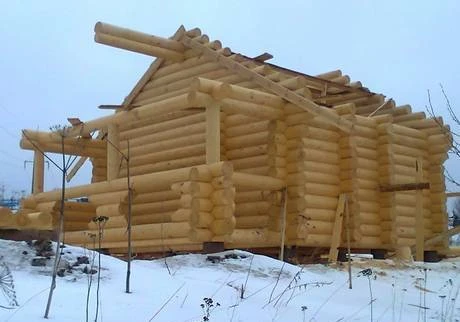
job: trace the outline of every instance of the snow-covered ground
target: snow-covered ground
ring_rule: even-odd
[[[395,263],[391,261],[375,261],[356,258],[353,264],[352,275],[353,289],[348,289],[348,275],[346,266],[331,267],[320,265],[295,266],[266,257],[239,251],[219,253],[221,260],[208,261],[206,255],[182,255],[159,260],[139,260],[132,263],[131,294],[125,294],[125,282],[126,262],[107,256],[101,256],[101,276],[99,288],[99,304],[97,321],[122,321],[127,322],[150,321],[205,321],[205,316],[211,321],[401,321],[460,321],[459,291],[460,287],[460,258],[433,264],[414,263],[410,264]],[[0,321],[42,321],[46,303],[53,259],[48,259],[46,267],[32,267],[30,263],[36,252],[24,242],[0,241],[0,261],[7,264],[13,276],[19,308],[0,308]],[[84,273],[85,264],[80,264],[59,278],[51,308],[50,319],[54,321],[85,321],[89,274]],[[97,290],[97,273],[92,276],[88,316],[90,321],[95,321]],[[63,257],[72,265],[78,256],[87,256],[91,259],[93,253],[82,248],[65,247]],[[9,301],[0,293],[0,305],[8,307]],[[369,272],[371,268],[372,276],[362,276]],[[370,287],[373,300],[370,306]],[[207,305],[212,305],[207,313]]]

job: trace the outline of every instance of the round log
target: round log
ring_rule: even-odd
[[[249,117],[253,118],[258,119],[276,120],[282,118],[283,113],[282,110],[274,107],[253,103],[229,98],[225,98],[220,101],[221,106],[223,111],[230,114],[242,114]]]
[[[132,216],[132,225],[136,225],[151,224],[158,223],[179,222],[176,220],[172,220],[172,219],[174,212],[164,212],[160,213]],[[125,218],[125,223],[126,221],[126,215],[122,217]],[[122,227],[126,227],[126,223],[124,226],[119,226]],[[109,221],[112,219],[110,217]],[[183,221],[187,221],[185,220],[180,220]]]
[[[128,192],[126,191],[116,191],[112,192],[103,193],[95,194],[91,194],[89,197],[90,202],[95,205],[97,206],[107,204],[114,204],[123,202],[127,200]],[[125,188],[127,191],[127,184]]]
[[[338,197],[331,197],[321,196],[309,194],[305,194],[305,195],[297,200],[297,210],[300,211],[304,210],[305,208],[328,209],[336,209],[337,207]],[[288,207],[289,209],[289,204]]]
[[[132,213],[134,216],[139,215],[168,212],[177,210],[181,205],[180,201],[177,199],[172,200],[168,200],[149,203],[137,204],[132,204]],[[125,214],[126,209],[123,209]]]
[[[232,178],[234,183],[236,187],[245,187],[258,189],[262,188],[265,190],[278,190],[282,189],[285,185],[285,181],[280,179],[263,176],[247,174],[244,173],[234,172]]]
[[[179,159],[174,160],[170,160],[136,166],[130,168],[130,174],[134,176],[139,175],[163,171],[183,168],[195,165],[199,165],[205,163],[205,155],[199,155],[197,156],[187,157]],[[126,176],[128,170],[124,169],[120,169],[120,176]]]
[[[309,172],[316,172],[334,175],[339,175],[340,169],[339,164],[322,163],[314,161],[305,161],[299,160],[301,161],[291,162],[286,165],[287,173],[297,173],[306,171]]]
[[[267,242],[267,231],[264,229],[235,229],[232,233],[232,243],[237,243],[240,245],[256,245],[263,244]]]
[[[234,203],[235,195],[235,188],[226,188],[228,189],[224,189],[214,190],[210,197],[210,201],[215,205],[231,205]]]
[[[323,184],[339,185],[340,181],[339,176],[331,174],[321,173],[310,171],[303,171],[305,172],[298,173],[288,174],[286,181],[288,185],[302,185],[307,182]]]
[[[222,84],[220,90],[220,98],[227,97],[239,100],[262,105],[275,107],[279,108],[286,104],[284,100],[280,97],[276,95],[263,92],[258,90],[248,89],[240,86],[228,84]]]
[[[236,219],[236,223],[235,228],[238,229],[265,228],[268,226],[269,222],[269,218],[268,216],[260,215],[262,216],[257,216],[237,217]]]
[[[286,138],[289,139],[299,138],[306,137],[333,142],[338,140],[340,135],[337,131],[329,130],[324,129],[310,126],[306,127],[303,125],[296,125],[286,129],[285,134]]]
[[[186,125],[188,123],[196,123],[204,120],[204,115],[203,111],[191,110],[181,110],[163,114],[161,115],[150,117],[140,120],[136,120],[124,123],[119,125],[121,139],[127,139],[131,137],[134,137],[145,134],[141,131],[145,131],[147,134],[150,133],[160,132],[171,128],[175,128]],[[201,115],[201,119],[197,117]],[[187,119],[188,116],[192,119]]]
[[[271,202],[265,201],[259,201],[255,202],[239,203],[235,205],[235,216],[239,217],[244,216],[254,216],[265,215],[270,207],[271,207]]]
[[[214,218],[212,214],[208,212],[192,212],[191,210],[190,219],[190,225],[194,228],[209,228],[211,224],[214,220]]]
[[[258,201],[269,201],[271,200],[272,192],[270,191],[266,191],[257,190],[253,191],[236,191],[235,197],[235,201],[236,203],[240,203]]]
[[[334,209],[327,209],[309,208],[305,208],[303,211],[299,212],[292,213],[288,213],[288,217],[295,218],[296,221],[300,221],[301,219],[319,221],[329,222],[334,221],[336,213],[335,215],[336,210]]]
[[[263,155],[273,155],[284,156],[288,153],[285,145],[272,143],[267,144],[262,144],[253,146],[249,146],[240,148],[232,149],[226,151],[226,155],[229,160],[244,158]]]
[[[236,223],[235,217],[226,217],[228,218],[220,219],[216,219],[211,222],[210,227],[211,232],[216,235],[222,235],[231,234],[233,231],[235,227]]]
[[[214,190],[211,184],[204,182],[187,181],[180,185],[180,190],[182,194],[189,194],[193,196],[194,197],[200,197],[205,198],[210,196]]]
[[[207,241],[211,241],[213,234],[210,230],[201,228],[194,228],[190,233],[190,239],[193,241],[202,241],[200,242]]]
[[[180,194],[174,191],[170,190],[165,190],[163,191],[157,191],[140,194],[136,195],[133,199],[133,203],[140,204],[145,203],[149,203],[168,200],[178,199],[180,196]]]
[[[270,130],[269,129],[270,121],[268,120],[264,120],[246,124],[242,124],[230,127],[226,127],[225,129],[225,133],[226,137],[232,137],[250,134],[253,133],[257,133]]]
[[[164,131],[145,135],[139,137],[133,138],[129,140],[130,147],[135,147],[142,146],[151,142],[157,142],[169,140],[176,138],[205,132],[205,122],[201,122],[199,123],[191,124],[182,127],[169,129]],[[121,144],[121,148],[124,149],[126,148],[127,142],[122,140]]]
[[[204,144],[205,140],[205,133],[198,133],[200,134],[189,135],[191,136],[179,137],[174,139],[157,142],[148,143],[143,146],[135,147],[129,150],[134,155],[143,155],[156,152],[160,152],[179,148],[199,144]],[[128,152],[124,150],[121,152],[125,153]]]
[[[114,216],[118,216],[126,214],[127,206],[126,204],[116,203],[112,203],[114,204],[108,204],[102,205],[97,207],[95,213],[98,216],[107,216],[109,217]]]
[[[199,156],[205,153],[205,144],[203,143],[187,146],[156,152],[140,155],[136,155],[131,158],[130,166],[134,167],[147,164],[154,163],[176,160],[182,158],[187,158]]]
[[[211,212],[214,218],[219,219],[223,219],[231,217],[233,217],[235,212],[236,205],[234,204],[232,205],[228,205],[214,206]]]
[[[242,124],[249,124],[254,123],[260,121],[260,119],[256,117],[251,117],[247,115],[235,113],[233,113],[225,112],[226,116],[224,120],[224,127],[227,128],[235,126],[238,126]]]
[[[179,117],[174,118],[158,123],[154,120],[150,120],[146,125],[140,126],[134,126],[136,122],[131,122],[132,126],[122,131],[120,125],[120,140],[124,140],[139,137],[146,135],[150,135],[156,133],[161,133],[168,130],[173,129],[181,128],[190,124],[198,124],[205,121],[205,117],[204,113],[200,112],[195,112],[192,114],[187,114],[183,116],[179,114]]]
[[[104,229],[113,228],[127,227],[127,221],[125,216],[123,215],[120,215],[116,216],[111,216],[108,221],[104,224]],[[87,229],[94,230],[98,230],[98,223],[94,222],[92,220],[88,222],[86,230]]]
[[[135,240],[170,238],[187,237],[190,232],[190,225],[187,223],[160,223],[155,224],[135,225],[132,228],[132,239]],[[104,230],[104,241],[108,242],[115,241],[127,241],[126,228],[113,228]],[[79,241],[82,238],[76,234],[66,234],[66,241],[69,243],[74,243]],[[92,231],[90,232],[97,233],[96,231]]]

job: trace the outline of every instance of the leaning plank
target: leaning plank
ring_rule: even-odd
[[[335,219],[334,226],[331,238],[331,247],[329,252],[328,261],[331,263],[337,261],[338,253],[338,248],[340,245],[342,233],[343,220],[343,216],[345,207],[346,200],[346,196],[343,192],[341,195],[340,193]]]
[[[460,234],[460,226],[459,226],[452,228],[440,234],[436,235],[436,236],[426,240],[425,241],[424,243],[425,247],[430,246],[443,241],[446,238],[448,238],[455,235]]]

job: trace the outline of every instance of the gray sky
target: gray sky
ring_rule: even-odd
[[[273,1],[145,1],[14,1],[5,1],[2,5],[2,17],[0,23],[1,54],[0,65],[0,140],[0,184],[4,184],[9,191],[30,189],[31,164],[24,169],[23,161],[32,159],[32,152],[19,150],[20,129],[25,128],[48,130],[51,125],[66,123],[67,117],[76,116],[84,121],[109,113],[96,109],[99,104],[120,104],[151,62],[153,58],[93,43],[93,28],[97,20],[165,37],[171,36],[182,23],[187,28],[198,27],[212,39],[218,39],[234,51],[253,57],[266,51],[274,55],[273,63],[312,75],[340,68],[354,80],[359,80],[373,91],[382,93],[396,100],[397,104],[411,104],[414,111],[423,110],[427,100],[427,88],[432,90],[434,104],[438,107],[438,114],[444,115],[445,105],[439,90],[439,83],[443,84],[453,105],[460,112],[460,62],[460,2],[454,1]],[[46,189],[59,187],[59,174],[52,166],[46,173]],[[89,179],[87,168],[74,179],[73,184],[86,183]],[[460,178],[457,162],[448,161],[448,168]]]

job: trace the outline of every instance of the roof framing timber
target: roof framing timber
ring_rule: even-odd
[[[149,67],[145,74],[141,78],[129,94],[124,100],[122,104],[124,108],[129,108],[131,103],[137,95],[141,92],[143,88],[151,78],[156,71],[158,70],[165,60],[165,59],[161,58],[157,58]],[[181,25],[175,33],[170,39],[178,41],[185,33],[185,28]]]
[[[211,49],[188,37],[183,37],[182,41],[186,46],[200,51],[205,55],[213,59],[229,69],[249,79],[260,86],[271,91],[291,103],[316,116],[320,116],[327,122],[337,127],[345,132],[350,132],[352,128],[353,123],[341,117],[331,110],[318,105],[312,101],[265,77],[253,71],[241,64]]]

